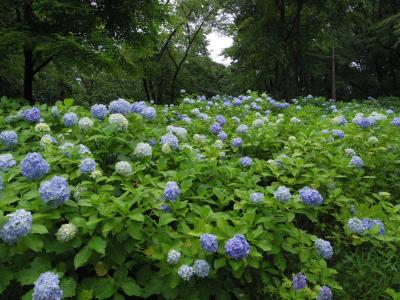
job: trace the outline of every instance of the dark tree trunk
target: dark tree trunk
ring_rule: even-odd
[[[33,93],[33,85],[34,71],[33,50],[30,48],[25,48],[24,51],[24,98],[30,102],[32,104],[34,104]]]
[[[336,100],[336,72],[335,55],[335,49],[336,48],[332,47],[332,99]]]
[[[147,80],[144,78],[142,78],[143,85],[146,96],[147,101],[148,101],[152,100],[150,98],[149,90],[148,89]]]

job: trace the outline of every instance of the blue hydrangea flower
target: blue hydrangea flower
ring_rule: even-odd
[[[168,133],[162,136],[161,137],[161,144],[164,145],[168,145],[173,149],[177,149],[179,144],[179,140],[178,139],[175,135],[171,133]]]
[[[0,170],[4,170],[12,167],[16,165],[16,161],[13,158],[12,154],[6,153],[8,154],[0,154]]]
[[[143,110],[147,108],[147,106],[145,102],[143,101],[139,101],[141,102],[136,102],[132,103],[131,108],[131,112],[137,113],[140,114]]]
[[[210,132],[214,134],[219,134],[221,132],[222,128],[220,124],[218,123],[213,123],[210,127]]]
[[[52,106],[51,109],[51,115],[55,118],[56,118],[60,117],[60,113],[57,106]]]
[[[99,120],[104,120],[107,116],[109,112],[108,111],[106,106],[102,104],[95,104],[91,106],[91,113],[93,117]]]
[[[37,180],[43,177],[49,170],[49,164],[43,158],[39,153],[28,153],[25,157],[23,161],[21,163],[21,174],[29,180]]]
[[[297,291],[297,290],[305,288],[307,285],[307,280],[306,276],[302,273],[301,272],[293,276],[292,281],[293,288]]]
[[[331,289],[327,286],[326,287],[325,285],[320,288],[319,294],[317,298],[317,300],[330,300],[334,297],[333,296]]]
[[[221,126],[225,125],[226,121],[226,120],[223,115],[218,115],[215,117],[215,121],[219,123]]]
[[[86,158],[82,160],[79,167],[81,173],[91,173],[95,170],[96,166],[96,161],[91,158]]]
[[[360,118],[362,119],[358,120],[357,125],[358,125],[362,128],[368,128],[374,125],[375,125],[376,121],[374,119],[370,118]]]
[[[353,156],[352,157],[350,162],[350,166],[354,166],[354,167],[359,169],[363,167],[363,161],[360,156],[355,155]]]
[[[251,158],[247,156],[240,158],[240,165],[243,167],[249,167],[251,166],[253,162],[252,158]]]
[[[173,181],[168,181],[164,190],[162,197],[163,201],[176,201],[179,197],[181,193],[181,191],[177,183]]]
[[[322,204],[323,200],[323,198],[318,191],[307,186],[298,191],[302,202],[308,205],[314,206],[318,206]]]
[[[3,226],[0,230],[0,238],[6,243],[11,245],[16,243],[19,238],[25,236],[30,232],[31,228],[32,221],[32,217],[31,213],[23,209],[19,209],[12,213],[7,215],[9,220]]]
[[[179,261],[181,257],[181,253],[178,251],[174,249],[170,249],[167,255],[167,262],[172,265],[177,264]]]
[[[0,142],[6,146],[9,147],[11,147],[17,144],[18,142],[18,137],[15,131],[2,131],[0,134]]]
[[[314,246],[318,254],[325,259],[330,259],[333,255],[333,249],[330,242],[322,239],[318,239],[314,241]]]
[[[32,295],[32,300],[62,300],[63,292],[59,285],[59,279],[58,275],[52,272],[46,272],[41,274],[34,284],[34,291]]]
[[[340,130],[332,130],[332,135],[338,137],[339,139],[343,139],[345,136],[344,132]]]
[[[40,186],[39,191],[42,201],[47,204],[54,206],[58,206],[68,200],[70,196],[70,191],[67,180],[60,176],[54,176],[53,178],[47,181],[42,182]]]
[[[182,265],[178,270],[178,274],[183,280],[187,281],[191,280],[190,279],[193,275],[194,271],[192,267],[188,265],[184,264],[186,265]]]
[[[238,126],[236,130],[236,133],[241,134],[245,134],[247,132],[248,128],[248,126],[243,124],[242,124]]]
[[[329,130],[325,129],[321,130],[321,134],[322,133],[326,135],[329,134]]]
[[[397,117],[393,118],[393,119],[391,123],[391,125],[398,127],[400,127],[400,117]]]
[[[38,108],[32,107],[34,108],[27,109],[22,112],[22,117],[25,121],[32,122],[39,122],[41,118],[40,110]]]
[[[78,116],[73,112],[68,112],[70,113],[66,113],[63,117],[63,121],[65,126],[67,127],[71,127],[77,124],[78,122]]]
[[[193,270],[195,275],[200,278],[204,278],[208,277],[210,269],[210,266],[208,262],[204,260],[200,259],[198,259],[194,261],[194,263]]]
[[[166,204],[164,203],[160,205],[160,208],[163,212],[168,213],[172,212],[172,208]]]
[[[152,107],[147,107],[143,109],[140,114],[146,119],[150,120],[154,120],[156,117],[156,109]]]
[[[231,142],[231,145],[236,148],[242,147],[241,146],[243,142],[243,140],[241,138],[237,137],[235,138],[233,138]]]
[[[227,241],[225,245],[225,250],[228,256],[236,260],[242,259],[248,256],[250,252],[250,246],[244,236],[240,234],[236,234],[235,236]]]
[[[264,195],[263,193],[259,193],[255,192],[257,193],[252,193],[250,197],[251,201],[256,203],[261,202],[265,201],[264,200]]]
[[[226,140],[228,137],[228,135],[223,131],[221,131],[217,136],[218,139],[222,141]]]
[[[275,199],[279,201],[286,202],[290,200],[291,196],[290,189],[284,186],[280,186],[274,193],[274,195]]]
[[[203,234],[200,236],[200,240],[201,246],[206,252],[212,253],[216,253],[218,249],[218,243],[217,238],[215,235],[211,234]]]
[[[347,224],[350,230],[351,231],[357,234],[363,234],[365,230],[365,228],[362,220],[358,219],[360,218],[352,217],[354,218],[349,219]]]
[[[79,155],[87,154],[91,154],[91,150],[90,152],[89,148],[82,144],[79,144]]]
[[[109,110],[111,114],[119,113],[123,115],[126,115],[130,113],[131,109],[131,104],[127,101],[124,99],[120,98],[116,100],[110,102],[109,106]]]
[[[375,226],[378,226],[379,228],[379,234],[383,235],[385,232],[384,224],[380,220],[376,219],[363,218],[362,223],[364,227],[364,229],[368,231],[369,230]]]

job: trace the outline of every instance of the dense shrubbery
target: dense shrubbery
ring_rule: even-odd
[[[2,151],[0,155],[0,227],[0,291],[5,299],[46,299],[72,298],[83,299],[122,299],[129,296],[146,297],[205,299],[215,296],[219,299],[331,299],[331,292],[338,299],[373,299],[395,297],[399,287],[400,264],[397,253],[399,245],[399,168],[400,124],[395,117],[399,107],[391,100],[381,103],[371,100],[365,103],[330,103],[321,98],[305,97],[291,104],[276,101],[264,95],[250,94],[238,97],[217,97],[209,100],[199,97],[186,97],[179,106],[156,107],[140,102],[131,104],[121,98],[107,106],[96,105],[89,109],[74,105],[70,98],[54,106],[22,107],[3,97],[0,120]]]

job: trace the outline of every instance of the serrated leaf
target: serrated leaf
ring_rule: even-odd
[[[75,280],[71,277],[65,277],[61,279],[60,283],[60,287],[63,291],[63,297],[72,297],[76,295],[76,284]]]
[[[22,243],[35,252],[39,252],[43,247],[43,242],[40,237],[33,235],[28,235],[20,239],[21,243]]]
[[[92,237],[88,244],[89,248],[99,253],[104,255],[105,254],[105,250],[107,243],[105,240],[98,236],[93,236],[95,237]]]
[[[165,214],[161,215],[161,216],[159,220],[159,225],[160,227],[168,224],[176,220],[177,219],[172,216],[173,215],[167,214]]]
[[[52,268],[50,261],[46,258],[42,257],[38,257],[33,260],[29,268],[24,269],[19,272],[17,278],[18,282],[22,285],[30,285],[34,283],[37,279],[41,273],[51,270]]]
[[[0,294],[5,290],[13,278],[13,272],[9,271],[11,270],[6,269],[6,267],[2,265],[0,265],[1,272],[0,273]]]
[[[98,299],[105,299],[109,298],[113,295],[115,291],[115,287],[113,282],[112,279],[108,278],[101,278],[96,281],[96,283],[94,289],[95,294]]]
[[[31,231],[31,233],[44,234],[48,233],[48,232],[47,228],[43,225],[39,224],[32,224]]]
[[[74,263],[75,269],[77,269],[86,263],[92,254],[92,250],[87,246],[86,246],[80,250],[75,256],[74,259]]]
[[[129,296],[138,296],[138,297],[142,295],[142,288],[138,285],[135,282],[133,278],[128,277],[122,284],[121,287],[124,292]]]

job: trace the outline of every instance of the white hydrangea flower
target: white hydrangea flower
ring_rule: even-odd
[[[134,154],[139,157],[142,158],[147,157],[151,157],[152,155],[152,148],[150,144],[146,143],[138,143],[135,149]]]
[[[81,119],[80,119],[78,123],[79,127],[84,130],[89,129],[93,126],[93,122],[90,118],[86,117],[85,117]]]
[[[44,123],[38,123],[37,125],[36,123],[35,130],[37,132],[50,132],[50,128],[48,124]]]
[[[123,115],[119,113],[114,113],[116,114],[111,114],[109,117],[109,123],[111,124],[115,124],[120,129],[127,129],[128,127],[129,122],[128,121]]]

